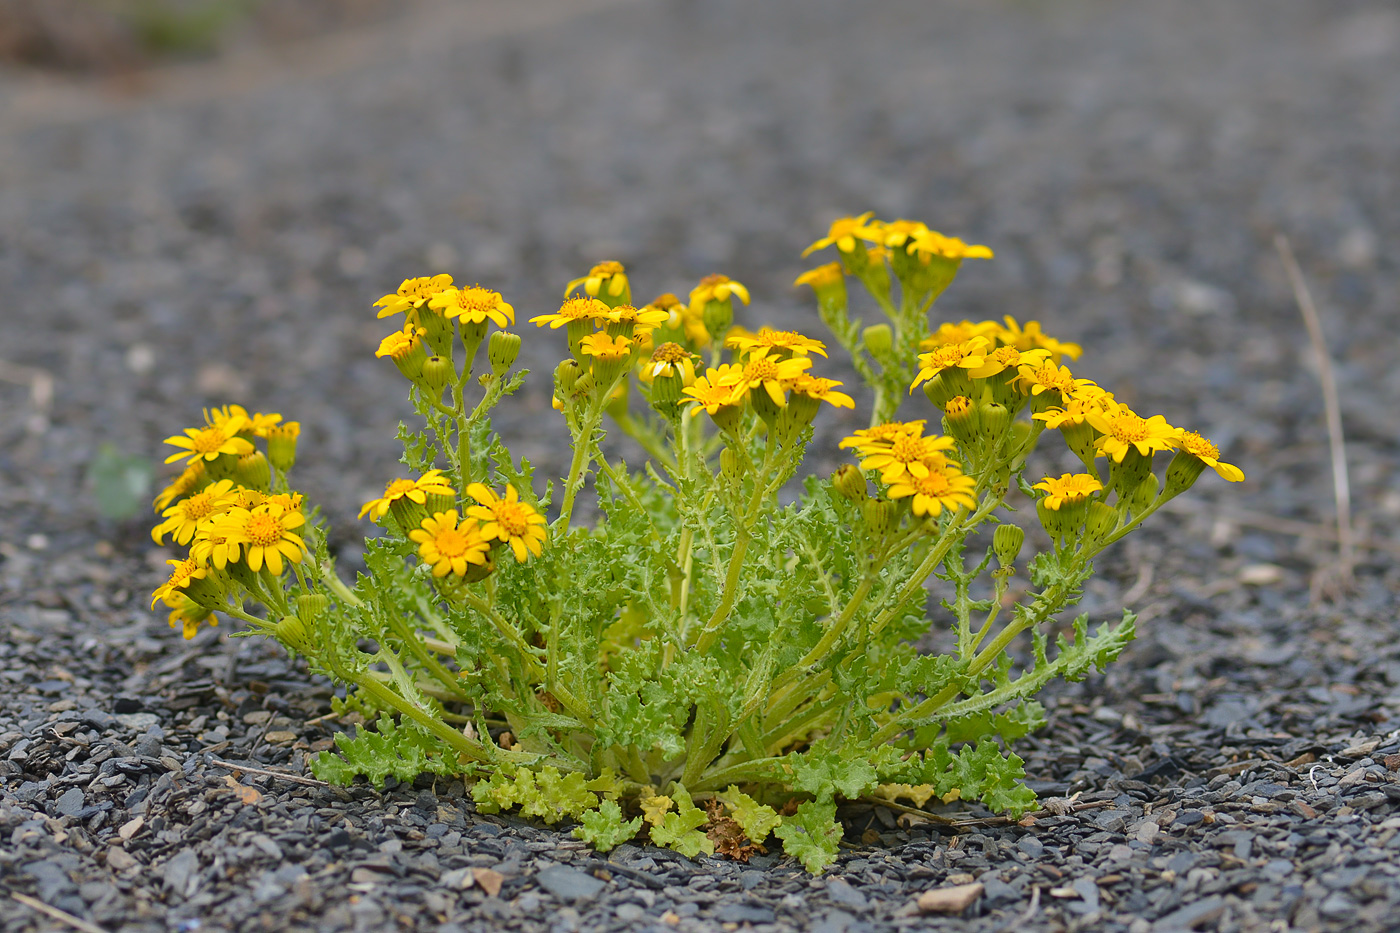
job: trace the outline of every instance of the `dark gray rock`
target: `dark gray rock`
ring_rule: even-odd
[[[536,882],[545,890],[558,899],[567,902],[593,899],[606,887],[606,882],[573,868],[560,865],[553,865],[540,870],[535,877]]]

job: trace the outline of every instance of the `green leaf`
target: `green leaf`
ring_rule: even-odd
[[[594,810],[586,811],[580,815],[580,824],[572,832],[573,836],[588,843],[600,851],[608,851],[623,843],[630,841],[640,829],[643,821],[641,815],[629,821],[622,821],[622,808],[613,800],[605,800]]]
[[[1136,615],[1125,609],[1121,620],[1115,627],[1103,622],[1092,636],[1087,631],[1088,620],[1087,614],[1077,617],[1073,623],[1074,639],[1068,643],[1062,635],[1057,638],[1056,646],[1060,652],[1055,662],[1062,666],[1062,677],[1072,682],[1080,681],[1088,674],[1091,667],[1103,671],[1107,663],[1117,658],[1135,637],[1135,625]]]
[[[144,511],[153,473],[151,463],[144,457],[123,454],[111,443],[102,443],[88,470],[88,477],[99,512],[105,518],[116,521],[125,521]]]
[[[589,791],[588,782],[583,774],[575,772],[564,774],[552,766],[545,766],[537,772],[521,767],[511,777],[498,770],[488,779],[474,784],[471,793],[479,812],[492,813],[518,807],[521,816],[541,819],[552,825],[567,817],[578,819],[585,812],[600,805],[597,796]]]
[[[819,800],[830,800],[836,793],[848,799],[857,799],[880,784],[876,767],[867,759],[865,751],[853,743],[835,751],[825,741],[817,741],[805,752],[790,757],[793,770],[792,786],[799,791],[810,794]]]
[[[708,855],[714,855],[714,842],[697,829],[709,821],[706,813],[695,806],[689,794],[683,786],[675,784],[669,795],[675,804],[675,808],[663,814],[659,823],[650,828],[650,837],[656,845],[670,848],[689,858],[694,858],[702,852]]]
[[[774,832],[782,842],[786,853],[798,859],[811,874],[818,874],[835,861],[844,830],[835,818],[835,802],[807,801],[799,806],[795,814],[784,818]]]
[[[402,782],[411,782],[424,772],[453,777],[465,771],[453,750],[412,722],[395,723],[388,715],[381,716],[373,731],[367,725],[360,727],[353,739],[347,732],[336,735],[339,756],[324,751],[311,760],[311,771],[319,779],[342,785],[351,784],[356,775],[362,774],[372,783],[382,787],[386,777],[392,775]]]
[[[751,797],[743,793],[732,784],[727,791],[715,796],[728,807],[730,815],[741,827],[751,842],[762,843],[774,829],[782,823],[782,819],[773,808],[759,803]]]

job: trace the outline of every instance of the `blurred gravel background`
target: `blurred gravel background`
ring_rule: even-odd
[[[967,874],[985,896],[944,928],[1265,929],[1386,929],[1400,898],[1395,862],[1400,653],[1396,646],[1400,313],[1400,10],[1378,0],[1238,0],[1229,5],[1141,0],[522,1],[422,2],[342,20],[317,37],[246,39],[215,60],[75,75],[11,65],[0,73],[0,722],[0,885],[116,929],[307,927],[673,928],[884,929],[931,922],[910,907],[914,895]],[[513,820],[482,820],[448,788],[346,793],[265,781],[246,804],[209,756],[295,771],[330,730],[300,723],[327,711],[327,692],[265,647],[206,633],[187,646],[145,607],[167,555],[151,546],[144,522],[100,518],[87,476],[101,445],[157,462],[160,442],[216,403],[285,412],[305,425],[296,479],[330,519],[345,565],[356,563],[354,511],[395,473],[394,424],[410,414],[397,372],[371,355],[385,329],[369,305],[406,276],[443,271],[502,290],[523,318],[555,307],[564,282],[603,258],[625,261],[641,300],[720,270],[748,284],[756,298],[747,320],[820,330],[806,295],[792,289],[801,251],[837,215],[907,216],[995,249],[995,261],[968,264],[936,310],[949,319],[1015,315],[1086,347],[1081,369],[1139,407],[1212,436],[1250,478],[1241,489],[1205,477],[1189,502],[1108,562],[1085,603],[1100,618],[1127,601],[1144,612],[1141,640],[1109,676],[1059,692],[1053,725],[1027,746],[1028,770],[1048,795],[1080,792],[1124,815],[1095,824],[1096,810],[967,838],[867,820],[835,881],[810,884],[783,862],[755,873],[634,850],[604,891],[553,890],[542,865],[584,874],[605,863]],[[1271,240],[1290,236],[1321,308],[1340,383],[1359,533],[1368,541],[1348,600],[1314,606],[1308,587],[1333,558],[1331,485],[1320,396],[1302,324]],[[528,333],[525,355],[536,374],[497,427],[547,475],[562,471],[562,432],[547,402],[560,340]],[[824,414],[813,458],[825,464],[855,418]],[[0,927],[37,930],[51,921],[7,898]],[[461,887],[468,867],[501,870],[504,892]]]

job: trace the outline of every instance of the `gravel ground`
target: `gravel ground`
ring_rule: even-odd
[[[659,930],[1388,930],[1400,906],[1400,657],[1396,636],[1400,319],[1400,94],[1400,14],[1377,0],[958,2],[522,2],[429,4],[387,25],[109,83],[0,72],[0,713],[0,889],[0,928],[57,929],[40,902],[106,930],[390,929]],[[1105,562],[1084,606],[1098,619],[1129,603],[1142,612],[1141,638],[1107,675],[1052,692],[1050,726],[1023,746],[1033,787],[1059,804],[1017,827],[950,810],[941,823],[851,806],[841,863],[817,880],[771,854],[744,865],[631,846],[599,856],[553,830],[474,812],[459,783],[339,789],[306,778],[305,756],[330,744],[329,687],[267,645],[207,632],[186,644],[146,607],[165,561],[143,525],[98,519],[83,479],[100,443],[154,458],[160,441],[216,402],[283,411],[305,423],[298,480],[330,517],[343,564],[356,562],[354,511],[394,470],[393,424],[408,413],[396,373],[370,355],[382,331],[368,304],[407,275],[442,269],[501,288],[523,314],[551,306],[563,282],[600,258],[625,260],[641,292],[685,289],[698,275],[722,269],[752,287],[757,318],[810,327],[811,311],[790,285],[801,250],[834,216],[869,209],[928,222],[996,249],[996,261],[970,265],[939,307],[950,317],[1016,314],[1087,346],[1083,369],[1140,406],[1212,435],[1250,477],[1241,488],[1205,480],[1187,503]],[[1333,561],[1331,486],[1317,377],[1272,236],[1290,236],[1320,303],[1339,375],[1361,549],[1354,591],[1334,603],[1309,598]],[[536,379],[500,429],[548,473],[562,469],[559,435],[537,429],[549,389]],[[923,913],[919,895],[972,883],[960,913]],[[816,440],[822,464],[851,421],[827,415]],[[530,340],[529,365],[547,373],[558,341]]]

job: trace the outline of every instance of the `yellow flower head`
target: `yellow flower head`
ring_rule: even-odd
[[[1063,407],[1053,407],[1044,412],[1038,412],[1032,415],[1034,420],[1044,421],[1047,428],[1056,429],[1084,424],[1090,411],[1099,411],[1113,401],[1112,394],[1095,385],[1077,388],[1073,396],[1066,400]]]
[[[843,439],[838,445],[840,449],[854,448],[864,455],[887,449],[901,438],[920,436],[926,423],[925,419],[908,422],[886,422],[868,429],[857,430],[854,434]]]
[[[991,349],[989,340],[982,337],[975,337],[963,343],[938,347],[919,356],[920,370],[910,389],[917,387],[923,382],[950,368],[960,368],[968,370],[977,370],[985,365],[987,356]]]
[[[704,376],[697,378],[692,385],[684,387],[682,393],[689,397],[681,399],[681,403],[695,403],[689,412],[692,416],[702,409],[713,418],[722,408],[742,404],[745,399],[745,393],[737,390],[731,379],[735,378],[735,373],[742,373],[742,368],[728,363],[718,369],[708,369]]]
[[[609,323],[631,328],[640,333],[648,332],[669,323],[671,316],[670,311],[650,306],[639,309],[629,304],[622,304],[610,309],[602,318]]]
[[[218,623],[214,614],[187,597],[183,596],[176,596],[177,605],[167,616],[170,627],[174,628],[178,623],[182,630],[182,637],[186,640],[194,639],[200,625],[204,624],[213,627],[217,627]]]
[[[930,229],[922,222],[898,219],[894,221],[872,224],[873,232],[878,235],[878,241],[880,245],[891,248],[905,247],[910,239],[924,233]]]
[[[734,386],[737,393],[743,395],[760,388],[764,390],[775,405],[781,408],[786,405],[785,390],[812,364],[808,357],[795,357],[780,359],[770,355],[773,351],[766,347],[752,351],[741,367],[736,367],[720,378]]]
[[[794,282],[794,286],[809,285],[815,290],[836,284],[843,281],[845,274],[840,262],[831,262],[800,274]]]
[[[191,491],[200,487],[207,479],[203,459],[194,459],[186,466],[180,475],[176,478],[158,494],[153,503],[154,509],[158,512],[164,509],[174,500],[187,494]]]
[[[780,354],[805,357],[811,352],[826,357],[825,343],[793,331],[782,331],[763,326],[756,335],[745,332],[731,333],[725,341],[727,347],[737,349],[742,356],[760,348],[775,351]]]
[[[244,560],[251,571],[258,572],[265,565],[274,574],[280,575],[284,568],[284,558],[294,563],[301,562],[304,545],[301,537],[292,530],[305,524],[305,519],[300,511],[286,510],[279,504],[266,503],[251,509],[232,508],[211,522],[211,531],[224,536],[228,545],[235,545],[244,549]],[[237,560],[235,549],[226,559]],[[222,570],[222,566],[216,556],[213,563]]]
[[[928,337],[920,342],[920,351],[929,351],[948,345],[959,345],[978,337],[992,340],[1000,328],[995,322],[987,321],[975,323],[965,319],[959,323],[944,322]]]
[[[375,302],[375,306],[380,307],[377,317],[382,318],[408,310],[420,308],[436,294],[452,285],[452,277],[446,273],[432,276],[404,279],[396,293],[384,296]]]
[[[239,486],[232,491],[228,506],[250,510],[269,501],[269,496],[259,490],[247,487]]]
[[[613,362],[627,359],[633,351],[633,342],[626,337],[614,337],[604,333],[595,333],[581,338],[580,347],[583,353],[604,361]]]
[[[1018,367],[1019,377],[1023,388],[1032,395],[1038,395],[1049,391],[1058,392],[1063,400],[1075,399],[1078,393],[1087,392],[1092,396],[1091,388],[1096,388],[1094,381],[1087,379],[1076,379],[1066,366],[1057,366],[1045,355],[1037,362],[1028,362]],[[1027,352],[1049,353],[1045,350]]]
[[[501,328],[514,324],[514,307],[503,300],[501,293],[475,285],[467,288],[448,287],[432,296],[428,302],[430,308],[440,311],[449,319],[456,318],[467,324],[480,324],[488,319]]]
[[[465,576],[470,565],[485,565],[491,545],[482,535],[476,519],[466,518],[459,523],[457,510],[453,509],[423,519],[420,528],[409,531],[409,538],[419,544],[419,557],[430,566],[433,577],[441,578],[448,575]]]
[[[597,298],[585,298],[573,297],[565,299],[558,312],[532,317],[529,322],[541,327],[547,325],[553,330],[568,324],[590,320],[606,320],[609,307]]]
[[[911,506],[915,516],[938,516],[945,508],[951,512],[963,507],[972,508],[976,504],[972,494],[976,484],[973,480],[949,465],[941,469],[932,469],[922,476],[907,475],[889,487],[889,496],[892,500],[913,496]]]
[[[1219,460],[1220,451],[1216,445],[1196,432],[1184,432],[1180,435],[1179,442],[1181,450],[1202,462],[1213,469],[1224,479],[1231,482],[1242,482],[1245,478],[1244,473],[1237,467]]]
[[[1058,364],[1064,355],[1075,361],[1082,353],[1082,347],[1078,344],[1062,342],[1043,333],[1038,321],[1027,321],[1023,328],[1011,315],[1005,315],[1004,326],[994,325],[996,339],[1002,343],[1020,350],[1042,349],[1048,351],[1051,360]]]
[[[172,567],[172,571],[166,583],[158,587],[152,594],[151,608],[163,600],[167,606],[178,608],[181,604],[185,589],[194,581],[204,579],[208,573],[208,569],[204,562],[189,558],[181,560],[167,560],[166,563]]]
[[[879,470],[883,482],[890,485],[906,478],[921,479],[951,463],[943,452],[954,447],[954,439],[944,436],[905,435],[896,438],[889,446],[870,453],[860,463],[862,470]]]
[[[1103,435],[1094,442],[1100,454],[1120,464],[1130,449],[1136,449],[1141,456],[1150,457],[1155,451],[1172,449],[1178,446],[1181,430],[1167,423],[1163,416],[1156,415],[1146,420],[1121,403],[1109,403],[1106,407],[1086,413],[1085,420]]]
[[[614,297],[621,296],[628,288],[628,281],[623,264],[616,261],[604,261],[593,266],[587,276],[572,280],[567,285],[564,293],[566,297],[581,285],[587,295],[596,297],[606,288],[606,294]]]
[[[1048,477],[1031,488],[1043,490],[1048,494],[1043,498],[1044,506],[1053,511],[1058,511],[1063,505],[1077,503],[1086,499],[1091,495],[1103,489],[1102,483],[1094,476],[1084,473],[1073,474],[1065,473],[1058,478]]]
[[[908,253],[927,263],[934,256],[957,260],[968,258],[981,259],[993,259],[993,253],[988,247],[980,245],[970,245],[955,237],[949,237],[926,228],[911,235],[905,247]]]
[[[871,211],[855,217],[839,218],[831,224],[827,235],[811,244],[802,254],[804,258],[814,252],[835,244],[840,253],[849,253],[855,249],[857,238],[872,239],[875,235],[874,230],[867,223],[875,212]]]
[[[520,501],[514,485],[507,484],[505,498],[498,497],[493,490],[480,483],[473,483],[467,487],[467,494],[480,503],[467,510],[467,515],[483,522],[480,533],[484,540],[498,540],[510,546],[518,563],[524,562],[530,554],[539,556],[547,536],[545,528],[546,519],[527,503]]]
[[[690,295],[689,307],[702,311],[709,301],[725,301],[736,295],[746,305],[750,303],[749,291],[744,285],[721,274],[713,274],[704,277]]]
[[[433,469],[414,480],[397,478],[387,483],[383,496],[365,503],[358,514],[357,518],[364,518],[367,513],[375,521],[382,519],[396,499],[406,498],[420,505],[425,504],[429,494],[455,497],[455,491],[441,475],[441,470]]]
[[[1007,370],[1017,370],[1021,367],[1042,363],[1048,358],[1048,351],[1037,349],[1026,351],[1021,351],[1009,346],[1002,346],[988,353],[982,366],[968,371],[968,375],[974,378],[988,378],[999,374]]]
[[[797,395],[803,395],[818,401],[827,401],[835,407],[854,408],[854,399],[845,393],[833,391],[836,387],[843,385],[841,381],[817,377],[803,373],[791,382],[791,391]]]
[[[279,424],[284,417],[278,413],[256,413],[250,416],[243,407],[235,404],[213,409],[204,410],[206,426],[228,430],[231,423],[242,425],[234,433],[253,434],[260,437],[267,437],[267,432]]]
[[[186,428],[184,437],[176,435],[166,439],[166,443],[183,449],[166,458],[165,462],[170,463],[185,459],[192,461],[201,460],[212,461],[224,454],[240,455],[251,452],[254,448],[249,440],[236,436],[247,427],[247,418],[234,415],[222,427]]]
[[[375,353],[376,358],[389,357],[396,360],[403,358],[420,345],[420,338],[426,333],[425,329],[409,323],[402,330],[391,333],[383,339]]]
[[[172,533],[176,544],[187,545],[193,537],[199,524],[218,514],[233,503],[234,483],[229,479],[223,479],[165,509],[161,514],[166,519],[152,530],[152,537],[155,543],[161,545],[165,534]]]
[[[642,376],[645,381],[649,382],[660,376],[680,376],[687,387],[695,381],[694,365],[698,357],[675,342],[667,342],[656,347],[648,362],[643,368]]]

